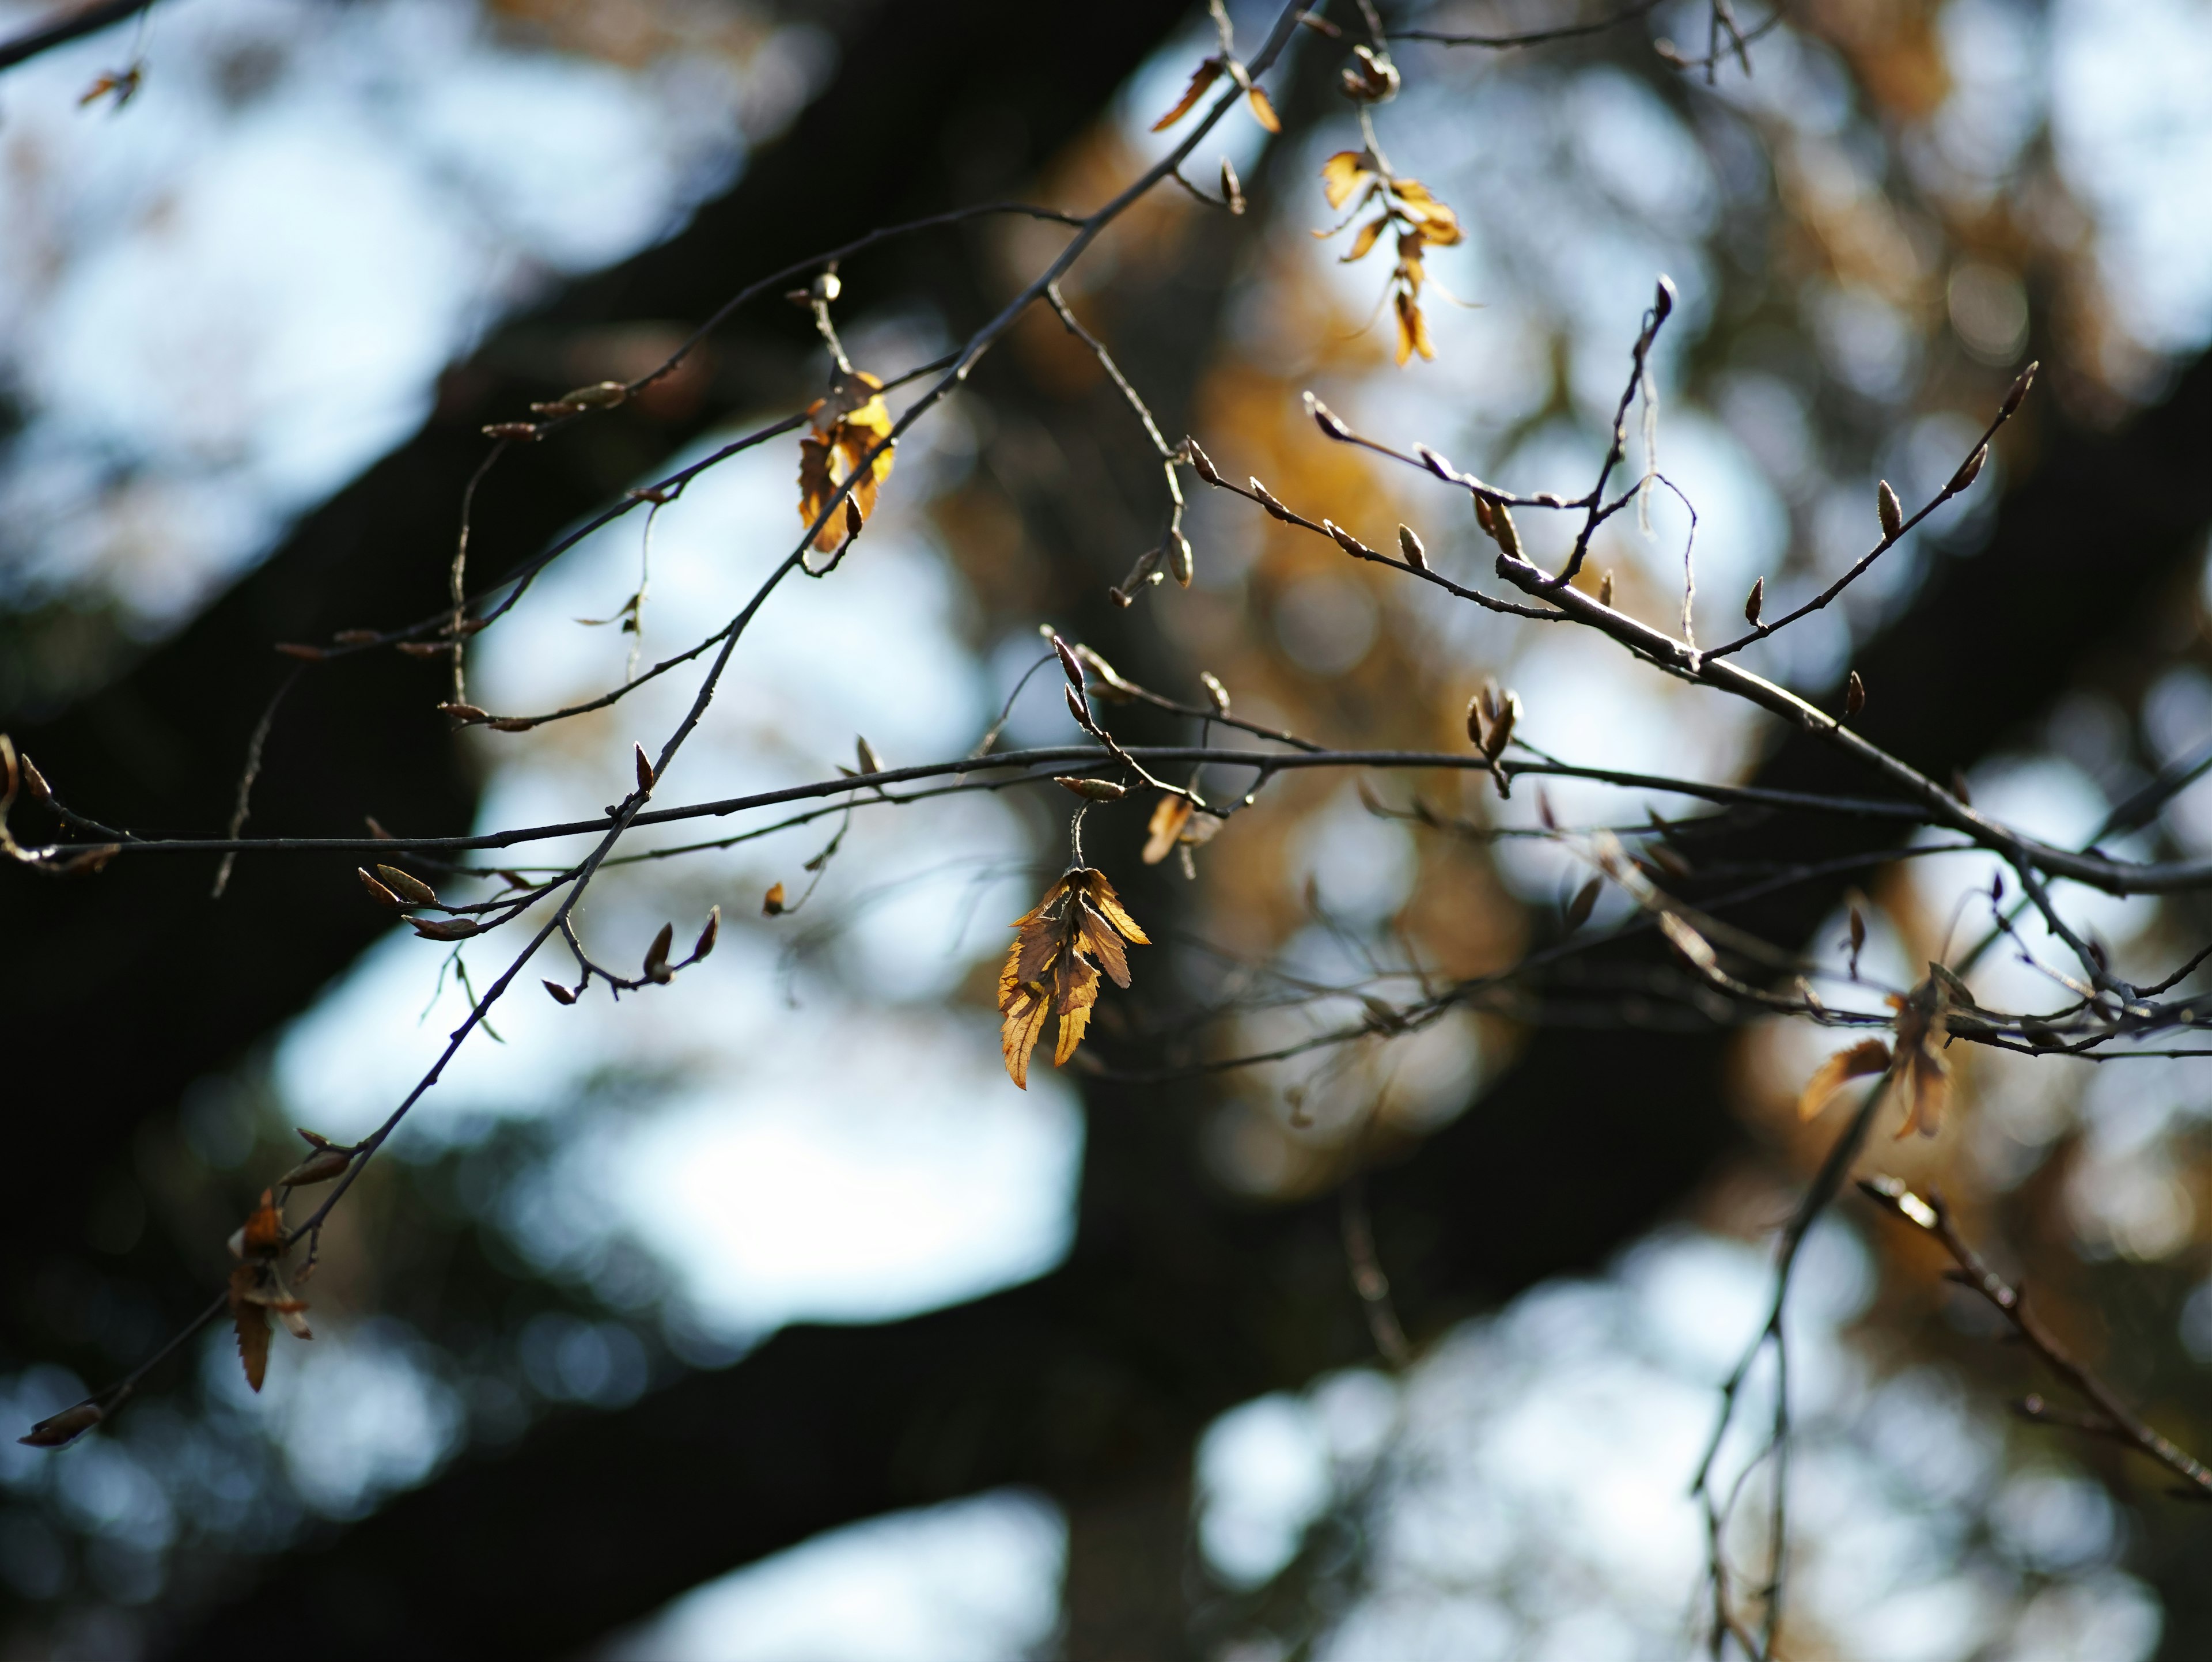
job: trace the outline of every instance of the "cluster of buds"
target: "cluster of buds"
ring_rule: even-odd
[[[1466,727],[1468,737],[1486,759],[1501,797],[1510,796],[1510,781],[1501,762],[1522,711],[1517,694],[1504,690],[1494,679],[1486,680],[1480,691],[1469,700],[1466,712]]]

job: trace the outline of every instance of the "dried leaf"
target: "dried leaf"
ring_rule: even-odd
[[[1589,919],[1601,891],[1603,879],[1593,876],[1577,892],[1570,902],[1565,910],[1565,926],[1569,933],[1577,929]]]
[[[1800,1097],[1798,1105],[1801,1118],[1808,1120],[1817,1116],[1850,1079],[1883,1071],[1889,1067],[1892,1058],[1888,1046],[1878,1039],[1865,1039],[1830,1056],[1814,1072]]]
[[[1148,825],[1148,839],[1140,855],[1146,865],[1160,863],[1177,843],[1193,813],[1192,804],[1185,796],[1163,795],[1154,810]]]
[[[1219,77],[1224,65],[1219,57],[1209,57],[1203,61],[1194,73],[1185,90],[1175,106],[1153,124],[1150,131],[1158,132],[1172,125],[1190,111]]]
[[[642,969],[645,977],[658,984],[667,984],[674,977],[667,957],[672,943],[672,923],[664,923],[650,944],[643,961]]]
[[[406,904],[387,886],[363,868],[357,868],[357,875],[371,898],[378,904],[392,910],[401,910]]]
[[[1376,178],[1366,151],[1346,151],[1334,154],[1324,162],[1322,171],[1326,200],[1332,210],[1340,209],[1361,186]]]
[[[1899,1089],[1905,1100],[1906,1113],[1897,1135],[1901,1139],[1917,1129],[1923,1135],[1935,1136],[1949,1094],[1948,1063],[1942,1050],[1948,1034],[1949,998],[1941,981],[1932,974],[1905,998],[1890,1000],[1895,1008],[1896,1049],[1901,1071]]]
[[[1054,1063],[1062,1065],[1073,1055],[1085,1032],[1103,971],[1120,986],[1128,986],[1129,976],[1123,942],[1150,944],[1141,930],[1129,917],[1103,874],[1085,867],[1067,871],[1048,888],[1038,905],[1012,925],[1017,933],[999,978],[999,1008],[1002,1015],[1002,1050],[1009,1077],[1025,1089],[1028,1065],[1048,1015],[1058,1015],[1060,1025]]]
[[[1452,210],[1438,199],[1417,180],[1403,179],[1394,181],[1390,189],[1402,215],[1419,226],[1420,237],[1428,244],[1438,247],[1453,247],[1463,240],[1464,234]]]
[[[1401,289],[1393,296],[1398,330],[1398,345],[1395,356],[1397,366],[1403,368],[1417,352],[1425,361],[1433,361],[1436,354],[1428,333],[1425,316],[1411,293]]]
[[[273,1190],[264,1190],[259,1204],[250,1215],[240,1233],[242,1256],[249,1258],[267,1257],[276,1251],[283,1245],[284,1231],[281,1213],[274,1203]]]
[[[238,1349],[248,1384],[256,1393],[263,1388],[271,1338],[267,1308],[252,1296],[258,1289],[261,1265],[240,1263],[231,1273],[229,1299]]]
[[[1279,134],[1281,131],[1280,121],[1265,92],[1257,85],[1248,87],[1247,98],[1252,114],[1260,125],[1271,134]]]
[[[810,407],[808,413],[813,431],[801,441],[799,515],[809,527],[822,518],[837,489],[849,478],[855,479],[848,501],[862,522],[873,512],[878,489],[892,471],[895,446],[889,443],[893,423],[881,395],[882,382],[874,376],[856,370],[834,385],[830,393]],[[842,526],[833,514],[816,534],[813,547],[823,553],[836,552],[855,532],[850,514]],[[861,474],[861,463],[879,442],[884,447]]]
[[[772,885],[765,893],[762,908],[763,915],[771,917],[780,915],[787,910],[785,887],[780,881]]]

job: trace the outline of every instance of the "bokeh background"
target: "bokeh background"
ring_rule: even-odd
[[[805,905],[756,916],[767,886],[798,895],[836,820],[681,860],[628,866],[593,891],[586,931],[612,959],[722,906],[718,954],[670,988],[569,1009],[522,995],[471,1044],[335,1220],[315,1282],[316,1334],[254,1396],[211,1331],[108,1428],[60,1456],[0,1445],[0,1592],[9,1656],[137,1658],[311,1641],[331,1654],[572,1655],[661,1662],[1204,1656],[1630,1660],[1691,1653],[1701,1620],[1704,1525],[1687,1494],[1717,1384],[1758,1330],[1771,1233],[1819,1153],[1796,1089],[1824,1051],[1818,1035],[1626,1011],[1620,984],[1591,978],[1395,1038],[1166,1087],[1039,1068],[1025,1094],[1000,1073],[992,992],[1003,926],[1058,868],[1065,810],[1010,794],[859,813]],[[1442,568],[1485,565],[1457,506],[1323,443],[1297,395],[1310,387],[1364,428],[1443,449],[1491,479],[1573,494],[1595,472],[1628,350],[1659,272],[1682,296],[1656,362],[1661,463],[1697,505],[1697,621],[1723,631],[1763,575],[1770,615],[1817,590],[1875,536],[1874,481],[1937,488],[2020,368],[2045,365],[2036,400],[1966,500],[1830,611],[1746,655],[1809,693],[1856,664],[1887,740],[2054,842],[2212,741],[2204,532],[2212,520],[2212,9],[2201,0],[1864,0],[1803,5],[1711,82],[1665,67],[1654,37],[1702,41],[1705,13],[1686,0],[1607,33],[1522,53],[1403,45],[1406,93],[1377,115],[1400,170],[1458,210],[1470,236],[1431,265],[1436,363],[1391,363],[1382,259],[1336,264],[1316,174],[1357,143],[1336,52],[1304,34],[1277,76],[1283,134],[1237,116],[1199,153],[1227,155],[1253,205],[1238,218],[1169,192],[1129,215],[1066,285],[1171,436],[1196,433],[1221,466],[1383,543],[1413,524]],[[1164,3],[1111,16],[982,0],[171,0],[0,76],[0,712],[66,798],[143,827],[214,828],[226,819],[246,737],[288,669],[270,642],[416,616],[437,604],[478,428],[568,387],[647,368],[729,291],[808,251],[937,208],[1003,195],[1085,208],[1169,142],[1149,132],[1212,27]],[[1744,712],[1642,673],[1604,643],[1440,608],[1224,500],[1197,501],[1195,582],[1119,612],[1101,598],[1154,535],[1158,473],[1089,355],[1036,317],[902,446],[870,536],[836,580],[779,594],[683,758],[688,800],[822,777],[857,734],[894,765],[972,746],[1039,651],[1039,626],[1185,699],[1210,670],[1243,713],[1342,743],[1452,745],[1467,695],[1497,675],[1521,693],[1524,734],[1585,764],[1785,782],[1803,760]],[[221,900],[191,861],[118,867],[93,885],[0,884],[10,1149],[0,1398],[27,1425],[136,1362],[206,1295],[224,1234],[294,1147],[289,1127],[350,1139],[374,1125],[504,959],[383,928],[343,861],[243,862]],[[2038,1382],[1910,1246],[1846,1205],[1814,1235],[1795,1305],[1794,1653],[1808,1659],[2136,1662],[2212,1645],[2209,1532],[2151,1474],[2007,1415],[2006,1396]],[[1574,864],[1539,838],[1532,806],[1454,776],[1376,787],[1386,811],[1416,791],[1460,831],[1376,812],[1347,781],[1314,774],[1197,854],[1188,881],[1102,812],[1087,833],[1161,946],[1100,1014],[1102,1053],[1131,1068],[1268,1048],[1357,1019],[1362,998],[1499,968],[1555,931]],[[1935,1141],[1869,1159],[1942,1185],[2084,1348],[2183,1442],[2212,1437],[2212,1087],[2186,1062],[1962,1062],[1960,1110]],[[592,813],[690,696],[682,676],[611,710],[523,736],[444,727],[438,668],[380,654],[279,707],[252,825],[346,833],[496,827]],[[472,697],[543,709],[690,643],[787,550],[796,459],[782,441],[710,472],[654,518],[592,537],[471,649]],[[695,367],[611,418],[519,456],[477,510],[475,569],[503,570],[595,505],[803,405],[822,374],[803,314],[769,301],[714,338]],[[861,367],[888,374],[948,350],[1056,247],[1062,232],[975,222],[850,262],[845,338]],[[1895,985],[1940,947],[1988,864],[1972,857],[1870,861],[1850,878],[1873,925],[1866,972]],[[2202,943],[2199,902],[2075,898],[2124,965],[2167,964]],[[1344,1197],[1369,1211],[1416,1347],[1395,1370],[1370,1341],[1341,1245]],[[1686,515],[1600,539],[1626,606],[1677,615]],[[1691,810],[1667,796],[1555,783],[1560,816],[1581,825]],[[1394,28],[1536,27],[1557,8],[1385,5]],[[2212,854],[2212,782],[2122,843]],[[1839,964],[1844,878],[1773,926]],[[1012,699],[1009,744],[1070,736],[1049,674]],[[1992,957],[1976,984],[2036,997],[2034,972]],[[128,102],[81,97],[100,75],[143,64]],[[641,587],[641,641],[604,620]]]

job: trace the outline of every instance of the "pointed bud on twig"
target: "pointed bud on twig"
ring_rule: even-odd
[[[1272,495],[1255,476],[1249,479],[1252,493],[1264,508],[1273,516],[1286,522],[1294,522],[1296,517],[1287,507]]]
[[[1473,498],[1474,511],[1479,527],[1487,535],[1495,537],[1495,511],[1489,499],[1477,493]]]
[[[2001,407],[2000,419],[2008,419],[2017,411],[2030,388],[2039,368],[2039,362],[2032,362],[2017,377]]]
[[[565,1007],[574,1005],[576,1001],[576,995],[568,988],[549,978],[542,981],[542,985],[556,1002]]]
[[[1226,717],[1231,712],[1231,697],[1224,684],[1211,672],[1200,671],[1199,678],[1218,715]]]
[[[865,736],[856,734],[856,756],[861,772],[869,775],[878,774],[885,770],[883,762]]]
[[[5,734],[0,734],[0,804],[11,802],[18,789],[20,777],[18,755],[11,741]]]
[[[1964,491],[1972,484],[1985,464],[1988,457],[1988,446],[1984,444],[1978,447],[1959,468],[1947,487],[1948,493],[1954,494]]]
[[[1398,528],[1398,539],[1401,552],[1408,564],[1416,570],[1425,571],[1429,569],[1425,547],[1417,534],[1409,527],[1401,524]]]
[[[764,916],[779,916],[787,910],[785,887],[780,881],[772,885],[764,895],[762,910]]]
[[[1308,412],[1325,436],[1337,441],[1352,441],[1355,436],[1350,428],[1310,391],[1304,393],[1304,401]]]
[[[1220,184],[1225,204],[1233,216],[1242,216],[1246,210],[1247,205],[1237,174],[1227,156],[1224,155],[1220,161]]]
[[[320,1148],[276,1179],[280,1186],[296,1188],[317,1184],[329,1181],[342,1174],[349,1166],[352,1157],[351,1151],[333,1148]]]
[[[1322,528],[1345,551],[1357,557],[1375,557],[1375,551],[1334,522],[1325,519],[1322,522]]]
[[[364,868],[357,868],[357,875],[372,899],[380,905],[394,910],[401,910],[407,903]]]
[[[392,836],[373,815],[364,815],[364,823],[371,836],[377,840],[385,841],[393,840]]]
[[[1844,709],[1846,716],[1855,716],[1864,709],[1866,696],[1864,685],[1858,673],[1854,670],[1849,673],[1845,694]]]
[[[1539,820],[1543,828],[1550,831],[1557,831],[1559,825],[1547,793],[1540,784],[1535,790],[1535,802]]]
[[[1747,597],[1744,610],[1747,621],[1754,628],[1760,627],[1763,600],[1764,580],[1762,575],[1755,580]]]
[[[720,907],[716,905],[710,910],[709,916],[696,942],[691,956],[692,962],[702,960],[712,953],[718,941],[720,920]]]
[[[1492,523],[1491,532],[1503,555],[1515,561],[1523,560],[1522,548],[1510,511],[1502,501],[1492,504]]]
[[[378,864],[376,872],[385,886],[407,904],[420,905],[435,904],[437,898],[435,892],[429,886],[404,871],[388,865]]]
[[[1962,770],[1955,766],[1952,772],[1950,782],[1951,794],[1962,804],[1971,807],[1972,799],[1968,782]]]
[[[523,717],[494,718],[487,724],[491,730],[504,733],[518,733],[530,731],[541,723],[536,719]]]
[[[312,645],[295,642],[278,642],[272,648],[280,654],[306,661],[321,661],[329,655],[324,648]]]
[[[641,794],[649,794],[656,782],[655,771],[641,745],[634,745],[634,767],[637,789]]]
[[[51,802],[54,797],[52,788],[37,767],[32,758],[26,752],[18,757],[23,787],[32,800],[41,802]]]
[[[483,721],[489,719],[488,712],[471,703],[447,702],[437,705],[440,711],[459,720],[468,722]]]
[[[1088,646],[1079,644],[1075,649],[1076,657],[1089,672],[1095,684],[1089,689],[1091,696],[1105,697],[1113,702],[1128,702],[1135,697],[1136,689],[1119,674],[1107,661]]]
[[[462,917],[442,920],[428,920],[417,918],[410,920],[419,937],[441,941],[453,941],[467,939],[482,932],[482,927],[473,919]]]
[[[1878,515],[1885,539],[1893,539],[1901,533],[1903,523],[1902,508],[1898,496],[1887,480],[1879,482],[1877,496]]]
[[[1096,734],[1097,731],[1096,721],[1086,700],[1075,688],[1064,688],[1064,693],[1072,715],[1085,731]]]
[[[1219,484],[1221,477],[1208,456],[1194,438],[1187,436],[1183,441],[1182,448],[1194,471],[1200,478],[1210,484]]]
[[[35,1424],[29,1434],[19,1439],[19,1443],[31,1446],[52,1448],[64,1446],[104,1420],[104,1410],[96,1403],[85,1401]]]
[[[1662,323],[1668,318],[1674,305],[1676,297],[1675,287],[1669,277],[1662,274],[1657,280],[1652,309],[1655,324]]]
[[[1194,551],[1188,539],[1179,530],[1169,533],[1168,545],[1170,572],[1181,588],[1188,589],[1192,583],[1194,573]]]
[[[1055,633],[1052,637],[1052,647],[1060,661],[1065,677],[1070,685],[1079,690],[1083,687],[1085,680],[1084,672],[1074,654],[1061,637]]]
[[[377,630],[364,629],[346,629],[336,632],[332,637],[334,643],[347,646],[374,645],[382,638]]]
[[[1417,443],[1414,447],[1416,457],[1425,468],[1437,477],[1451,483],[1465,483],[1459,477],[1448,459],[1427,445]]]
[[[643,961],[642,967],[644,977],[658,984],[665,984],[674,978],[668,960],[668,954],[672,943],[672,923],[664,923],[650,944]]]
[[[1125,787],[1108,780],[1072,776],[1054,776],[1054,782],[1088,801],[1106,802],[1119,801],[1127,794]]]
[[[1486,758],[1494,763],[1499,759],[1510,742],[1515,726],[1522,713],[1522,707],[1516,694],[1505,693],[1502,708],[1489,725],[1483,748]]]
[[[1469,698],[1466,710],[1466,729],[1468,739],[1479,750],[1486,750],[1486,728],[1482,695],[1478,693]]]
[[[1597,597],[1601,605],[1610,608],[1613,604],[1614,590],[1614,575],[1609,568],[1601,573],[1599,582]]]
[[[1589,918],[1601,892],[1602,878],[1592,877],[1580,888],[1571,900],[1565,910],[1565,928],[1570,933],[1580,928]]]

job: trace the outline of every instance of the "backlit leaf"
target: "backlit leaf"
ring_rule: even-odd
[[[1218,57],[1209,57],[1197,68],[1185,90],[1175,106],[1152,125],[1151,131],[1158,132],[1172,125],[1190,111],[1219,76],[1224,65]]]
[[[1891,1063],[1891,1053],[1887,1044],[1877,1039],[1866,1039],[1828,1057],[1808,1080],[1797,1104],[1802,1119],[1809,1119],[1818,1115],[1827,1103],[1850,1079],[1883,1071]]]

